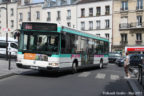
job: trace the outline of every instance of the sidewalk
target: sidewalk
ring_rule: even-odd
[[[131,78],[127,80],[127,81],[131,88],[133,92],[132,94],[134,94],[134,96],[144,96],[144,87],[143,89],[142,85],[140,85],[139,81],[138,83],[138,78],[133,76]]]
[[[16,67],[16,62],[13,58],[11,61],[11,70],[8,69],[9,63],[9,61],[4,58],[0,58],[0,79],[11,76],[22,73],[23,72],[29,71],[29,69],[20,69]]]

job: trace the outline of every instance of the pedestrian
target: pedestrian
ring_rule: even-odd
[[[130,61],[130,57],[128,53],[126,53],[126,58],[124,64],[124,68],[126,76],[126,78],[130,78],[129,67],[130,62],[128,61]]]

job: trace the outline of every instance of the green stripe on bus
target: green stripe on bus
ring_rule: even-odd
[[[50,57],[71,57],[71,54],[60,54],[58,55],[53,55]]]
[[[18,54],[22,54],[22,52],[18,52]]]
[[[104,57],[110,57],[108,55],[104,55]]]
[[[59,32],[60,33],[62,29],[61,27],[58,27],[57,32]]]

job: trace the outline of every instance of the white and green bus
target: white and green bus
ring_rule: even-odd
[[[19,46],[18,51],[17,57],[17,61],[16,63],[19,68],[33,69],[42,70],[48,70],[52,71],[55,70],[59,71],[65,69],[72,69],[74,73],[75,72],[80,68],[92,66],[99,66],[99,68],[103,68],[103,66],[108,64],[108,63],[109,41],[107,39],[95,36],[96,35],[89,34],[65,27],[52,23],[44,23],[28,22],[24,22],[22,25],[20,32]]]

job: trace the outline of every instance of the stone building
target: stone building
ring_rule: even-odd
[[[124,53],[124,50],[125,46],[144,46],[144,28],[144,9],[143,4],[144,4],[143,0],[114,0],[113,3],[113,37],[113,42],[112,47],[113,51],[120,51]]]

